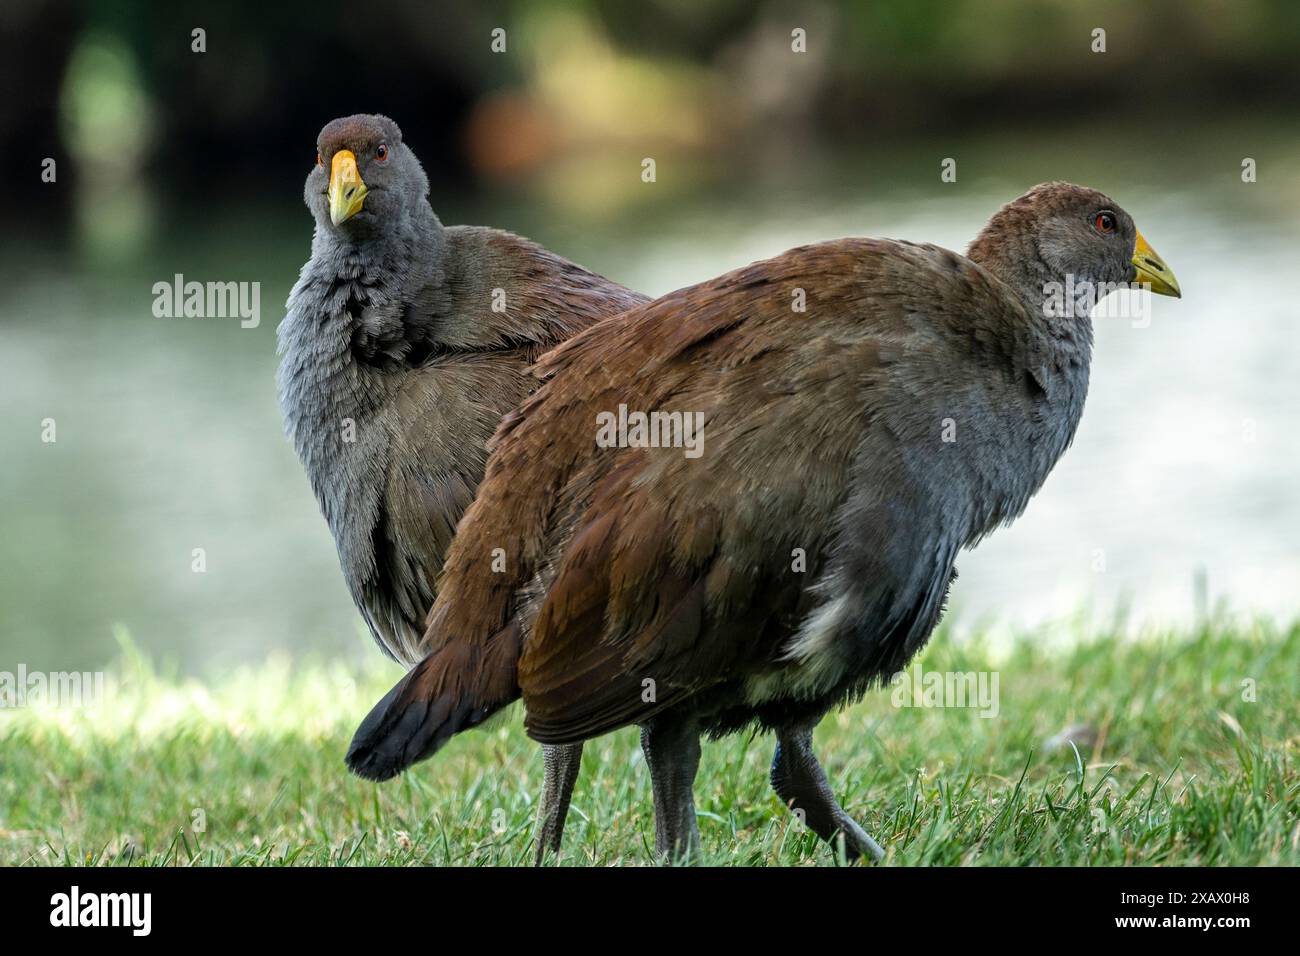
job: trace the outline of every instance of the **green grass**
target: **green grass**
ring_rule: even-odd
[[[1022,639],[998,655],[981,641],[956,644],[941,633],[920,659],[925,671],[997,671],[999,716],[984,719],[973,709],[895,708],[888,689],[822,721],[817,748],[844,806],[887,848],[889,865],[1195,865],[1300,863],[1300,719],[1300,628],[1216,621],[1193,632],[1131,640],[1101,637],[1075,642]],[[341,759],[356,724],[399,672],[378,662],[363,676],[336,665],[291,665],[277,659],[206,685],[161,676],[127,646],[98,709],[0,709],[0,863],[122,865],[487,865],[529,862],[533,803],[542,775],[538,749],[523,735],[518,708],[490,727],[466,734],[397,782],[376,786],[346,775]],[[737,736],[706,744],[696,790],[706,865],[833,865],[835,857],[785,811],[766,783],[772,738]],[[633,729],[589,743],[560,862],[597,865],[650,863],[653,825],[647,778]],[[1071,724],[1095,729],[1095,743],[1044,750],[1044,741]],[[1242,688],[1253,680],[1256,700]]]

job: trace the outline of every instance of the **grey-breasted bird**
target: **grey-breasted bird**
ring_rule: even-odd
[[[311,255],[289,297],[286,317],[278,329],[281,357],[278,379],[283,419],[331,530],[350,592],[379,645],[397,660],[411,666],[428,652],[420,643],[445,551],[484,471],[486,443],[504,414],[517,406],[536,382],[525,371],[541,353],[596,321],[647,299],[508,232],[472,226],[443,227],[428,202],[428,178],[393,120],[377,115],[354,115],[327,123],[317,139],[317,163],[307,177],[303,196],[316,221]],[[581,746],[546,749],[546,782],[539,816],[538,855],[558,843],[581,754]]]
[[[430,652],[372,711],[357,731],[347,760],[355,772],[377,780],[390,777],[520,696],[529,735],[547,744],[576,743],[628,724],[640,725],[654,793],[657,853],[677,856],[699,843],[692,794],[701,732],[719,736],[755,724],[777,734],[771,784],[823,839],[842,842],[848,856],[880,856],[880,847],[839,805],[811,748],[812,729],[824,714],[899,671],[926,642],[942,611],[958,552],[1019,515],[1071,441],[1084,406],[1092,342],[1090,315],[1058,300],[1059,288],[1140,280],[1161,294],[1180,294],[1173,275],[1114,201],[1093,189],[1050,182],[998,210],[964,256],[932,245],[853,238],[803,247],[671,294],[581,333],[541,359],[537,371],[544,384],[502,425],[480,489],[450,549],[425,640]],[[676,447],[603,447],[594,439],[599,415],[625,405],[632,410],[703,414],[703,455],[690,458]],[[515,557],[505,575],[490,570],[495,546]],[[794,289],[806,290],[806,314],[790,309]]]

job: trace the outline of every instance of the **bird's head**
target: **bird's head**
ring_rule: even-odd
[[[396,123],[381,115],[358,114],[333,120],[322,129],[317,140],[316,164],[307,177],[304,196],[320,228],[351,237],[360,238],[392,231],[427,201],[428,181],[418,160],[402,140],[402,134]]]
[[[1074,285],[1090,282],[1100,291],[1135,282],[1149,287],[1154,294],[1181,297],[1180,288],[1173,273],[1140,233],[1130,215],[1113,200],[1097,190],[1068,183],[1056,182],[1041,184],[997,211],[972,245],[969,256],[1014,285],[1026,299],[1045,296],[1044,281],[1064,284],[1072,277]]]

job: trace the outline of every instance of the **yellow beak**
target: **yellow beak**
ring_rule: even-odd
[[[367,193],[367,188],[358,171],[355,155],[350,150],[339,150],[332,158],[328,195],[331,221],[336,226],[350,218],[362,209],[363,201]]]
[[[1172,271],[1150,246],[1140,232],[1137,234],[1132,263],[1136,270],[1134,282],[1148,286],[1153,293],[1181,298],[1180,288]]]

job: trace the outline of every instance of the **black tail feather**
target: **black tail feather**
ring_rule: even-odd
[[[370,712],[357,729],[345,758],[350,770],[361,777],[376,781],[391,779],[412,765],[431,756],[456,733],[479,723],[488,716],[487,708],[459,705],[447,694],[429,698],[422,690],[423,662],[394,686]]]
[[[370,780],[387,780],[395,777],[412,764],[433,756],[452,736],[479,724],[520,696],[516,676],[521,644],[521,630],[513,621],[480,645],[462,641],[448,641],[423,659],[378,702],[357,728],[347,752],[347,766],[355,775]]]
[[[520,696],[515,675],[521,647],[521,631],[513,621],[481,645],[460,641],[447,642],[424,658],[373,708],[356,731],[345,759],[351,771],[364,778],[380,781],[389,779],[439,750],[454,734],[477,725]]]

